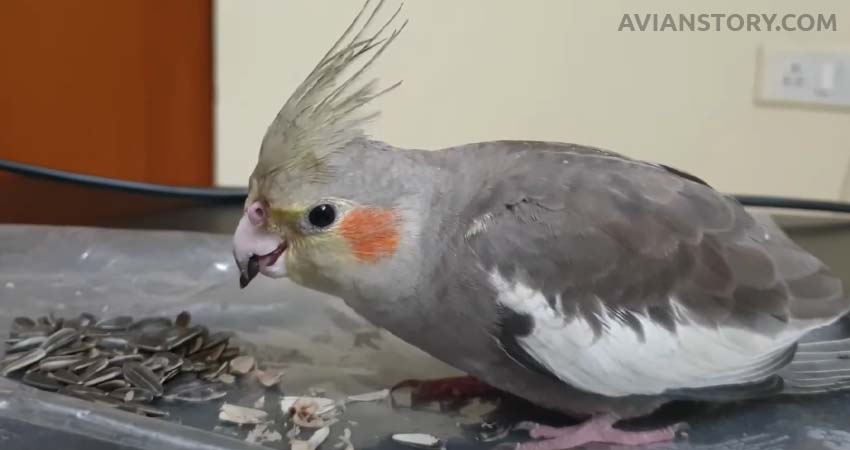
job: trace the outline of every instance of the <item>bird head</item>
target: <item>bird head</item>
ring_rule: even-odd
[[[372,64],[400,33],[406,23],[395,29],[390,30],[400,8],[374,32],[369,31],[384,2],[380,0],[375,8],[370,10],[368,1],[346,30],[286,102],[267,130],[262,142],[257,163],[249,179],[249,193],[233,239],[235,260],[240,270],[240,285],[244,288],[259,273],[273,278],[288,276],[299,284],[334,293],[350,278],[393,258],[399,250],[404,216],[387,196],[376,194],[376,188],[360,180],[359,174],[351,173],[358,148],[374,144],[364,136],[363,125],[376,116],[378,112],[364,112],[364,106],[401,83],[380,89],[376,79],[362,81]]]

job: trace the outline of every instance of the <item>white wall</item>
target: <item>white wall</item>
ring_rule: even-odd
[[[754,76],[759,45],[850,49],[850,1],[751,0],[743,10],[739,1],[645,1],[638,4],[625,0],[600,2],[555,0],[408,0],[402,12],[410,19],[409,26],[387,53],[375,72],[387,83],[402,78],[405,84],[379,103],[385,114],[370,129],[372,136],[400,146],[436,148],[487,139],[530,139],[575,142],[605,147],[634,157],[666,163],[693,172],[726,192],[795,196],[827,199],[850,198],[850,184],[844,185],[850,163],[850,112],[756,106],[753,101]],[[362,4],[355,0],[216,0],[216,182],[221,185],[244,185],[253,166],[263,133],[279,107],[345,27]],[[623,13],[673,13],[821,12],[837,14],[838,32],[617,32]]]

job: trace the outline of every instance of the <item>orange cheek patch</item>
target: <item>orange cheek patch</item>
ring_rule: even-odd
[[[339,226],[339,232],[348,242],[356,259],[362,262],[374,263],[384,257],[391,256],[397,249],[399,242],[399,218],[397,213],[391,209],[364,207],[348,212]]]

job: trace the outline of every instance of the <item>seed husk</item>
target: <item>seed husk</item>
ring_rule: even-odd
[[[244,375],[250,372],[254,368],[255,364],[255,358],[250,355],[243,355],[235,358],[230,361],[230,372],[235,374]]]
[[[0,370],[0,375],[7,376],[14,372],[28,367],[33,364],[37,363],[47,355],[47,351],[43,348],[39,347],[28,351],[24,355],[4,364]]]
[[[161,396],[163,393],[163,387],[160,381],[161,377],[156,376],[151,369],[137,362],[129,362],[124,364],[122,369],[125,379],[133,385],[140,388],[145,389],[153,393],[157,396]]]
[[[24,375],[21,381],[26,384],[41,389],[51,391],[57,391],[62,386],[58,381],[44,373],[38,372],[32,372]]]
[[[392,440],[401,444],[422,449],[440,449],[443,445],[442,441],[438,438],[429,434],[419,433],[400,433],[391,435]]]
[[[129,328],[130,331],[141,334],[157,334],[165,331],[172,327],[172,323],[170,319],[166,317],[150,317],[141,319],[133,323]]]
[[[244,407],[226,403],[221,406],[219,416],[219,420],[225,421],[238,424],[257,424],[265,421],[268,417],[268,413],[262,410]]]

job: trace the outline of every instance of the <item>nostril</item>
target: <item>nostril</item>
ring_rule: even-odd
[[[266,219],[266,211],[264,206],[259,202],[255,202],[249,206],[247,210],[247,214],[250,221],[253,225],[258,226],[264,224]]]

